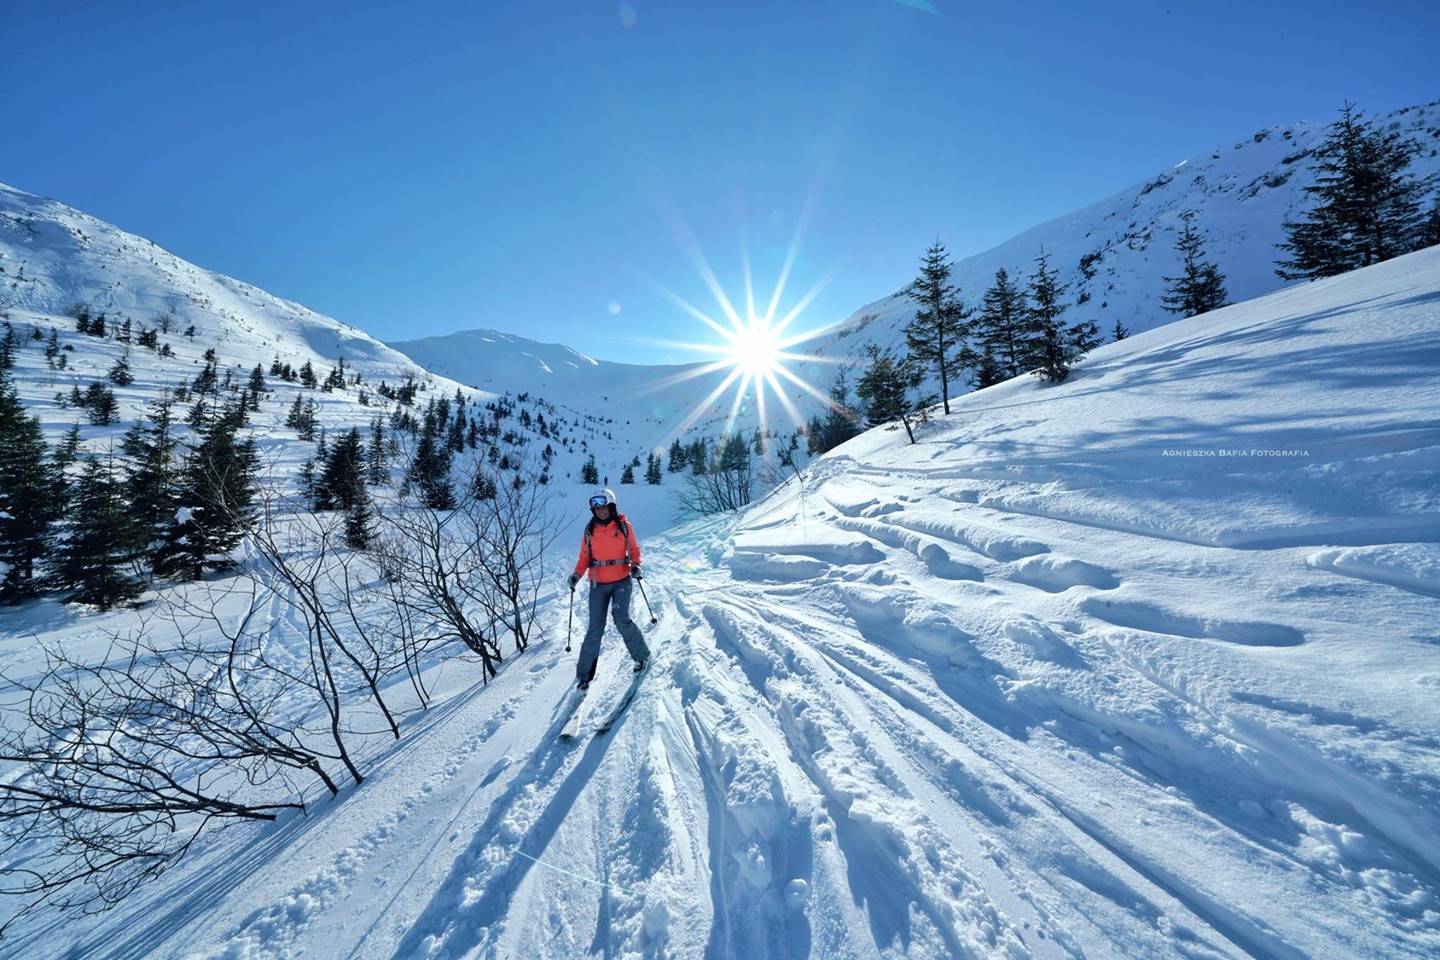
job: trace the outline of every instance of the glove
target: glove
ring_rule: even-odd
[[[637,581],[643,580],[643,574],[642,569],[638,564],[631,567],[631,577]]]
[[[569,575],[568,580],[570,590],[573,594],[580,579],[581,578],[577,575],[573,573]]]

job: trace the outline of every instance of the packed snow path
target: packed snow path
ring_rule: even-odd
[[[1101,349],[1059,389],[1017,380],[963,399],[912,448],[898,431],[871,430],[736,518],[694,524],[647,542],[654,662],[633,704],[608,734],[560,742],[557,711],[573,680],[573,655],[563,655],[564,605],[547,610],[547,638],[510,662],[491,687],[461,692],[417,719],[362,789],[267,831],[226,831],[140,899],[102,920],[30,932],[19,954],[112,957],[618,958],[1127,957],[1247,958],[1430,957],[1440,953],[1440,652],[1434,626],[1440,618],[1440,351],[1440,248],[1204,316]],[[608,637],[591,714],[592,730],[631,681],[622,645]]]

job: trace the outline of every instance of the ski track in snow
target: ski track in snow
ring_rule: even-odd
[[[23,930],[16,955],[115,958],[669,958],[707,960],[1156,957],[1316,960],[1440,955],[1440,730],[1438,726],[1436,445],[1423,411],[1440,408],[1439,375],[1401,350],[1436,329],[1440,251],[1430,251],[1153,331],[1098,351],[1063,388],[1013,381],[957,401],[955,414],[927,425],[912,449],[898,431],[871,430],[737,516],[692,524],[645,543],[659,625],[645,630],[655,656],[633,703],[607,734],[594,733],[631,681],[626,656],[610,631],[582,736],[562,743],[558,710],[574,681],[557,602],[543,612],[546,634],[487,686],[452,691],[369,757],[367,783],[268,828],[237,827],[206,838],[187,862],[108,916]],[[1297,464],[1166,462],[1156,452],[1239,424],[1325,452]],[[277,639],[304,631],[280,597],[264,612]],[[47,633],[84,643],[101,629],[72,616]],[[1346,361],[1286,379],[1299,354]]]

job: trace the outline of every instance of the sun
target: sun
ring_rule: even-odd
[[[716,335],[717,341],[706,342],[654,341],[713,357],[712,361],[691,365],[687,370],[651,384],[651,389],[659,389],[698,377],[720,374],[719,383],[672,428],[667,439],[683,435],[693,424],[725,402],[720,398],[732,391],[724,431],[737,430],[736,419],[751,402],[757,426],[763,433],[771,431],[769,401],[777,402],[796,429],[806,422],[788,393],[797,391],[828,407],[833,405],[833,400],[790,368],[793,363],[836,363],[834,359],[794,350],[800,345],[833,330],[834,325],[819,326],[797,334],[793,328],[833,275],[825,277],[786,309],[781,306],[794,255],[793,245],[767,304],[757,304],[747,261],[741,300],[726,293],[698,251],[693,252],[702,278],[716,302],[713,313],[699,308],[659,283],[657,287],[682,309]]]
[[[783,360],[783,348],[779,333],[765,318],[751,315],[746,326],[735,330],[726,330],[729,340],[728,361],[744,374],[752,378],[769,378]]]

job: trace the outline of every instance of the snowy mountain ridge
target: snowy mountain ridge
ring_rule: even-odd
[[[243,339],[252,347],[268,347],[274,353],[282,350],[297,367],[306,360],[331,362],[341,355],[376,378],[422,377],[425,373],[417,364],[356,328],[277,297],[247,283],[196,266],[143,239],[57,201],[32,195],[0,182],[0,310],[19,308],[43,314],[67,316],[74,305],[86,306],[92,313],[133,314],[139,320],[170,313],[181,329],[193,322],[201,339],[214,343]]]
[[[1175,320],[1161,305],[1167,277],[1180,273],[1174,245],[1184,214],[1193,214],[1195,227],[1206,237],[1206,253],[1225,276],[1231,302],[1241,302],[1283,287],[1274,270],[1285,221],[1296,218],[1310,203],[1303,188],[1314,182],[1310,156],[1326,135],[1329,122],[1304,122],[1267,127],[1231,145],[1183,161],[1107,198],[1031,228],[985,252],[957,256],[952,279],[967,305],[977,304],[1001,267],[1023,282],[1033,269],[1035,257],[1043,250],[1068,290],[1069,320],[1094,319],[1107,339],[1117,321],[1133,335]],[[858,363],[869,343],[899,348],[904,344],[903,329],[915,309],[902,290],[859,308],[832,333],[807,344],[806,351],[843,363]],[[1420,179],[1440,174],[1440,104],[1438,100],[1372,117],[1378,128],[1398,131],[1420,147],[1410,171]],[[825,383],[824,368],[811,365],[809,376]]]
[[[341,359],[365,386],[316,395],[320,424],[332,430],[364,425],[390,407],[374,392],[382,381],[396,388],[410,379],[421,386],[420,403],[436,395],[452,396],[463,386],[354,327],[230,277],[193,265],[156,244],[61,203],[0,183],[0,318],[9,319],[18,334],[54,329],[66,346],[67,369],[47,369],[37,350],[20,350],[15,383],[21,396],[44,423],[51,443],[83,412],[65,408],[63,392],[101,379],[122,354],[135,364],[136,382],[117,389],[118,426],[87,431],[88,448],[99,450],[145,413],[147,403],[197,373],[205,350],[214,349],[221,367],[240,383],[255,365],[267,370],[277,358],[297,369],[309,361],[321,376]],[[557,478],[574,480],[587,456],[595,453],[602,475],[618,480],[625,463],[649,450],[675,419],[675,409],[654,396],[614,415],[597,416],[584,402],[559,393],[555,406],[577,425],[573,449],[558,443]],[[533,368],[602,370],[597,389],[629,395],[648,392],[638,367],[603,383],[605,367],[561,346],[552,348],[500,333],[489,339],[508,348],[494,356],[513,378],[495,378],[486,388],[467,380],[463,391],[482,402],[508,392],[517,395],[544,385],[528,379],[518,357],[531,355]],[[93,315],[107,314],[112,327],[130,319],[136,331],[169,326],[159,337],[174,350],[170,358],[107,338],[78,336],[72,315],[81,307]],[[260,414],[257,425],[266,428],[266,447],[293,467],[306,456],[282,425],[284,409],[276,407],[273,416]],[[544,446],[548,439],[519,424],[515,429]]]
[[[564,397],[577,406],[600,403],[617,412],[619,418],[648,415],[671,428],[700,406],[727,374],[727,370],[703,372],[706,364],[634,364],[597,360],[561,344],[543,343],[496,330],[478,329],[406,341],[395,341],[389,345],[431,371],[484,390],[540,393]],[[714,406],[695,421],[695,429],[715,434],[726,411]],[[744,433],[754,428],[753,407],[747,406],[736,422]],[[650,440],[651,446],[674,438],[663,428]]]
[[[1095,320],[1107,340],[1118,321],[1132,335],[1175,320],[1161,304],[1168,276],[1178,274],[1180,263],[1173,244],[1186,214],[1206,239],[1206,254],[1225,276],[1231,302],[1241,302],[1283,287],[1274,270],[1285,221],[1296,217],[1310,204],[1303,188],[1314,181],[1309,159],[1328,131],[1328,121],[1270,126],[1232,144],[1186,160],[1097,202],[1035,226],[986,251],[957,257],[952,278],[968,306],[977,304],[1001,267],[1023,285],[1042,249],[1068,289],[1066,317]],[[487,390],[517,379],[530,389],[545,385],[617,387],[619,395],[639,397],[687,367],[650,367],[599,362],[587,372],[581,369],[588,358],[564,346],[539,344],[496,331],[471,330],[390,344],[436,372]],[[865,305],[795,350],[824,359],[789,364],[801,377],[825,391],[838,364],[858,367],[871,344],[904,352],[904,327],[914,315],[914,305],[902,290]],[[1401,132],[1421,147],[1411,169],[1420,179],[1440,174],[1440,104],[1439,100],[1373,117],[1376,126]],[[660,391],[662,409],[687,409],[709,393],[715,377]],[[796,407],[808,414],[820,408],[814,396],[787,386]],[[744,430],[753,426],[753,407],[738,418]],[[518,363],[510,351],[524,354]]]

